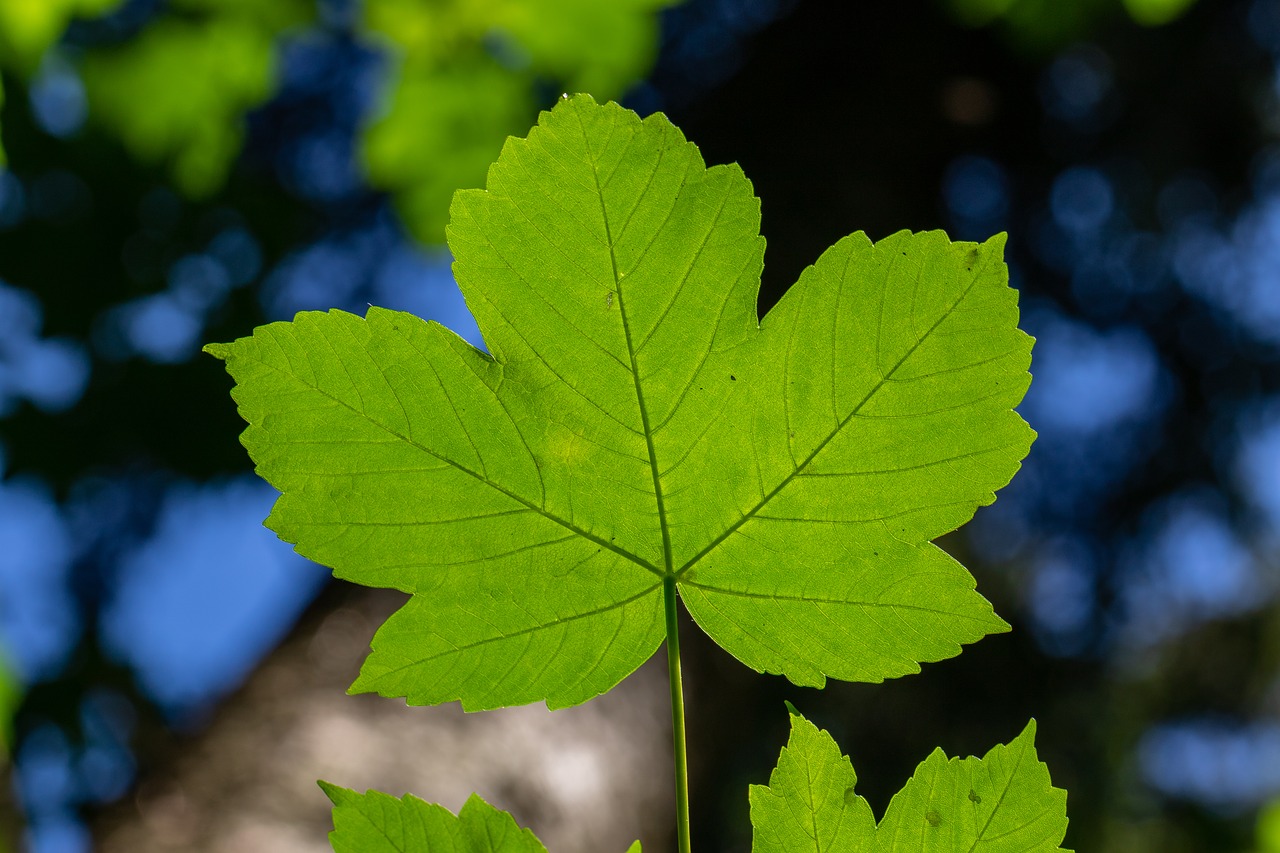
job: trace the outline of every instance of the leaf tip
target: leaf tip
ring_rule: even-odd
[[[368,683],[369,679],[367,679],[365,675],[362,671],[347,689],[346,694],[351,696],[369,693],[377,692],[375,687]]]
[[[995,234],[990,237],[982,244],[984,248],[989,248],[1000,253],[1003,257],[1003,253],[1008,237],[1007,232],[1002,231]]]
[[[348,803],[352,798],[360,796],[353,791],[323,780],[317,780],[318,786],[335,806],[341,806]]]
[[[1026,737],[1033,745],[1037,731],[1037,720],[1033,717],[1031,717],[1021,733],[1015,738],[1015,742]]]
[[[784,700],[784,703],[790,715],[794,717],[803,717],[803,716],[792,702],[788,700]]]
[[[223,361],[227,361],[230,357],[232,344],[228,343],[208,343],[202,349],[203,352]]]

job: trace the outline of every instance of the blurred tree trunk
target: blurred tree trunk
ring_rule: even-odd
[[[262,849],[278,853],[322,853],[329,850],[330,806],[315,782],[318,778],[358,790],[376,788],[398,796],[407,792],[457,811],[473,790],[529,827],[556,853],[619,853],[643,833],[645,853],[661,853],[668,843],[667,828],[673,825],[672,777],[664,664],[661,654],[612,692],[580,707],[551,713],[540,705],[466,715],[456,705],[409,709],[401,699],[345,695],[376,628],[404,598],[395,592],[346,590],[338,607],[316,608],[235,696],[223,703],[210,725],[198,734],[169,745],[142,778],[133,795],[98,815],[93,826],[96,848],[104,853],[228,853]]]

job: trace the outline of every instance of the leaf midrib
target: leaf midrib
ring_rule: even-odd
[[[646,444],[662,540],[664,565],[662,574],[664,578],[673,576],[673,555],[664,497],[649,414],[642,386],[637,360],[637,351],[633,341],[611,228],[597,161],[591,154],[590,140],[579,115],[579,124],[586,153],[590,161],[603,223],[613,279],[633,381],[633,388],[637,399],[642,431]]]
[[[646,443],[663,547],[663,577],[670,576],[679,579],[750,520],[803,472],[881,390],[897,372],[966,299],[982,276],[982,270],[977,271],[964,289],[937,319],[911,346],[804,460],[800,463],[751,509],[678,569],[674,569],[674,561],[661,478],[649,415],[637,362],[637,352],[633,341],[611,228],[597,161],[592,154],[585,127],[579,118],[579,125],[595,185],[619,308],[641,422],[641,429]]]

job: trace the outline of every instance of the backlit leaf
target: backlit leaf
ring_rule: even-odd
[[[322,788],[334,804],[333,814],[334,830],[329,837],[335,853],[408,853],[412,851],[433,853],[547,853],[529,830],[521,830],[509,814],[495,809],[477,795],[472,795],[456,817],[442,806],[428,803],[410,795],[398,799],[374,790],[363,794],[322,782]]]
[[[870,806],[854,792],[857,778],[849,759],[841,754],[833,739],[797,713],[792,713],[790,742],[782,751],[768,787],[752,785],[749,793],[752,822],[755,827],[751,853],[805,853],[809,851],[840,853],[874,853],[876,838],[876,824]]]
[[[867,801],[854,792],[855,771],[828,734],[795,714],[789,745],[783,749],[769,786],[752,786],[750,794],[754,853],[957,853],[1056,853],[1067,829],[1066,792],[1052,786],[1047,767],[1036,756],[1034,720],[1010,745],[997,745],[982,758],[950,759],[938,748],[921,764],[905,787],[894,797],[877,828]]]
[[[879,853],[970,853],[1050,853],[1058,850],[1067,828],[1066,791],[1052,787],[1047,766],[1037,758],[1034,745],[1036,728],[1034,719],[1011,744],[994,746],[984,757],[949,758],[938,748],[920,765],[907,785],[893,798],[876,832]]]
[[[664,635],[664,587],[677,588],[694,619],[723,647],[756,670],[783,674],[799,685],[821,686],[827,677],[872,682],[913,672],[1006,625],[975,590],[972,576],[930,540],[966,522],[1016,471],[1034,435],[1013,410],[1027,389],[1031,340],[1017,329],[1017,303],[1001,259],[1002,237],[980,245],[949,242],[942,233],[897,234],[875,243],[858,233],[828,249],[760,323],[755,310],[763,254],[758,201],[738,166],[706,168],[697,150],[661,114],[642,120],[628,111],[581,96],[564,100],[524,139],[510,139],[482,189],[456,194],[449,233],[456,275],[489,349],[483,354],[441,326],[393,311],[305,313],[209,351],[226,360],[248,428],[242,437],[261,474],[282,492],[267,526],[342,578],[414,594],[380,631],[354,688],[431,704],[458,699],[470,710],[545,700],[552,708],[579,703],[612,687],[654,652]]]
[[[530,830],[520,828],[509,814],[495,808],[473,793],[456,817],[441,805],[431,804],[409,795],[399,799],[375,790],[362,794],[321,781],[320,785],[333,803],[334,831],[329,835],[334,853],[547,853],[543,846]],[[627,853],[642,853],[638,840],[629,847]]]

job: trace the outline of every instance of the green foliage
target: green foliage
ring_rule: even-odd
[[[616,98],[645,76],[657,55],[658,11],[678,0],[440,0],[369,0],[364,4],[361,36],[389,47],[396,58],[383,110],[364,132],[361,154],[371,183],[392,193],[407,227],[427,243],[441,243],[450,197],[458,187],[478,185],[505,137],[523,130],[541,104],[547,84]],[[167,166],[176,186],[190,197],[206,197],[221,188],[244,139],[244,114],[268,101],[277,88],[276,41],[280,34],[315,18],[314,0],[171,0],[164,13],[131,40],[88,50],[80,61],[92,117],[142,162]],[[33,72],[73,18],[105,14],[118,6],[121,0],[23,0],[0,3],[0,62],[26,75]]]
[[[1256,828],[1257,846],[1258,853],[1280,853],[1280,799],[1263,807],[1258,815]]]
[[[642,77],[655,59],[658,31],[656,12],[677,0],[624,0],[602,4],[592,0],[456,0],[427,4],[413,0],[369,0],[364,5],[366,27],[391,41],[401,52],[405,65],[414,68],[439,68],[462,58],[488,54],[515,70],[558,81],[574,90],[619,92]]]
[[[427,803],[408,794],[400,800],[374,790],[361,794],[321,781],[322,788],[334,804],[333,816],[335,829],[329,836],[335,853],[405,853],[409,851],[461,853],[546,853],[545,848],[529,830],[519,828],[511,816],[492,807],[477,795],[472,795],[456,816],[441,806]],[[640,844],[636,841],[627,853],[640,853]]]
[[[47,49],[55,43],[73,18],[100,16],[120,6],[121,0],[8,0],[0,3],[0,64],[26,74],[34,71]]]
[[[875,849],[875,820],[867,801],[854,794],[857,777],[849,758],[842,756],[832,737],[792,710],[790,741],[782,750],[768,786],[752,785],[749,792],[752,823],[754,828],[752,853],[798,853],[810,850],[849,853],[873,853]]]
[[[1027,389],[1031,340],[1017,328],[1017,295],[1008,287],[1000,237],[979,246],[905,231],[875,243],[858,232],[825,251],[761,322],[755,312],[764,252],[758,199],[738,166],[706,167],[695,147],[661,114],[646,118],[578,95],[563,100],[523,139],[509,139],[482,190],[456,193],[448,233],[457,279],[486,341],[487,355],[435,323],[396,311],[306,313],[207,350],[227,363],[256,470],[282,493],[266,524],[303,554],[353,582],[405,590],[412,598],[380,629],[353,689],[476,710],[543,700],[552,708],[580,703],[611,688],[669,640],[678,768],[684,751],[675,621],[677,594],[704,631],[748,666],[815,687],[830,677],[873,682],[913,672],[1006,625],[975,590],[972,576],[931,541],[966,522],[1017,470],[1035,435],[1013,410]],[[877,826],[849,763],[828,736],[798,716],[770,786],[750,794],[759,850],[1027,852],[1054,850],[1065,832],[1065,802],[1034,755],[1034,724],[1011,745],[963,762],[930,755]],[[324,786],[335,804],[334,850],[542,850],[510,817],[473,798],[456,818],[438,805]],[[686,809],[679,777],[681,851],[688,851]]]
[[[419,239],[429,243],[439,243],[443,237],[449,201],[457,187],[479,183],[505,137],[527,126],[531,105],[528,84],[485,56],[456,61],[446,69],[403,71],[394,82],[387,112],[364,132],[361,155],[370,181],[376,186],[393,190],[398,215]]]
[[[657,11],[676,0],[624,0],[602,3],[597,0],[451,0],[430,4],[409,0],[369,0],[364,5],[364,26],[391,46],[400,63],[385,113],[366,130],[362,156],[371,182],[394,192],[401,217],[419,238],[430,243],[442,242],[450,198],[457,187],[478,185],[506,136],[523,131],[539,105],[538,88],[549,80],[571,91],[590,91],[602,99],[618,97],[643,77],[655,59],[658,33]]]
[[[544,700],[553,708],[579,703],[609,689],[649,657],[664,637],[663,584],[672,578],[695,621],[723,647],[756,670],[784,674],[797,684],[821,687],[826,677],[870,681],[906,674],[1006,626],[976,592],[971,575],[929,541],[963,523],[1013,476],[1034,435],[1012,409],[1027,389],[1031,340],[1017,329],[1017,305],[1000,258],[1001,241],[952,245],[942,234],[897,234],[876,244],[856,233],[826,252],[759,325],[755,307],[763,252],[758,202],[737,166],[705,167],[697,150],[660,114],[647,119],[582,96],[562,101],[524,140],[509,140],[484,190],[457,194],[450,233],[456,276],[489,346],[490,358],[436,324],[393,311],[305,313],[209,351],[227,361],[257,471],[283,493],[267,524],[342,579],[414,593],[410,602],[381,629],[354,688],[429,705],[459,699],[469,711]]]
[[[1099,23],[1123,9],[1134,22],[1144,26],[1159,26],[1173,22],[1186,13],[1197,0],[1073,0],[1069,3],[1058,0],[944,0],[958,21],[970,26],[983,26],[998,23],[1015,44],[1037,51],[1055,50],[1074,40],[1088,37],[1089,31]]]
[[[307,20],[308,7],[300,2],[248,3],[243,0],[183,0],[174,6],[190,14],[166,16],[129,42],[90,53],[83,61],[84,77],[93,118],[118,136],[138,160],[169,166],[175,184],[191,197],[207,196],[221,187],[243,140],[243,114],[266,101],[275,91],[275,37],[281,29]]]
[[[767,786],[750,787],[751,817],[754,829],[752,853],[799,853],[806,851],[841,853],[1050,853],[1058,850],[1067,828],[1066,792],[1052,787],[1047,767],[1036,758],[1033,720],[1010,745],[997,745],[984,758],[948,759],[939,748],[923,761],[907,784],[893,799],[878,827],[868,803],[855,792],[856,774],[829,734],[793,712],[791,735]]]
[[[1181,17],[1197,0],[1123,0],[1123,4],[1132,19],[1138,23],[1147,26],[1157,26],[1169,23]]]

